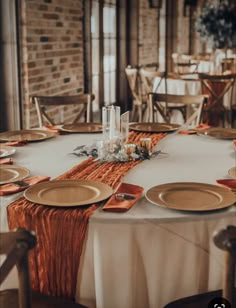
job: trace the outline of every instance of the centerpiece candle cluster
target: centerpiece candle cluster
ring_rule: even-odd
[[[89,146],[80,146],[76,148],[72,154],[79,156],[92,156],[99,161],[116,161],[123,162],[131,160],[139,160],[150,159],[151,156],[157,155],[161,153],[161,151],[152,152],[151,149],[152,142],[151,138],[141,138],[139,144],[128,143],[129,125],[129,110],[121,115],[120,112],[120,107],[111,105],[102,108],[102,124],[103,132],[102,139],[97,141],[93,144]]]

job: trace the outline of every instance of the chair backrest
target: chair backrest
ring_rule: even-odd
[[[167,94],[153,93],[149,93],[149,121],[152,122],[154,121],[154,111],[155,107],[156,109],[161,115],[165,122],[169,123],[170,119],[170,117],[168,113],[168,104],[171,103],[189,105],[195,107],[193,112],[188,118],[185,123],[187,125],[193,124],[194,123],[196,125],[200,124],[201,119],[204,106],[207,104],[208,98],[207,96],[203,95],[179,95]]]
[[[218,126],[217,114],[223,113],[225,112],[224,99],[225,95],[227,94],[228,103],[227,104],[231,110],[233,95],[233,87],[235,83],[236,73],[224,74],[218,74],[216,75],[203,73],[199,73],[198,75],[202,85],[202,93],[209,96],[208,105],[205,111],[208,113],[208,119],[205,120],[211,125],[215,125]]]
[[[139,82],[138,78],[139,78],[138,72],[138,68],[136,68],[128,66],[129,67],[125,68],[125,71],[128,82],[132,97],[136,100],[140,100],[141,99],[140,94]]]
[[[221,59],[221,62],[222,72],[228,71],[232,72],[236,72],[236,58],[225,58]]]
[[[174,68],[174,72],[180,74],[193,73],[197,71],[199,61],[191,55],[181,54],[174,53],[173,52],[172,57]]]
[[[140,70],[140,76],[143,84],[144,90],[146,95],[151,92],[157,92],[160,85],[163,80],[165,81],[166,74],[164,73],[166,72],[155,71],[142,68]],[[160,80],[154,90],[153,87],[153,82],[155,77],[159,77],[160,79]]]
[[[76,116],[72,122],[73,124],[79,121],[82,116],[85,116],[86,122],[90,122],[92,113],[92,102],[95,98],[93,94],[77,94],[79,95],[67,96],[32,96],[31,99],[32,103],[35,105],[37,112],[40,127],[44,126],[44,120],[51,125],[56,125],[55,120],[53,120],[53,114],[55,114],[55,111],[51,109],[52,116],[50,113],[50,107],[63,106],[67,108],[68,105],[73,105],[79,108],[76,113]]]
[[[232,307],[236,307],[236,284],[235,286],[236,280],[236,226],[227,226],[226,228],[216,232],[213,235],[213,240],[216,246],[221,249],[225,250],[225,267],[223,273],[223,292],[222,296],[230,302]]]
[[[0,268],[0,285],[5,280],[12,268],[16,265],[18,273],[19,283],[19,289],[18,296],[19,308],[30,308],[31,304],[30,283],[28,265],[28,251],[35,246],[36,242],[36,236],[31,232],[21,228],[20,228],[15,231],[0,233],[0,254],[6,255],[6,258],[2,264]]]

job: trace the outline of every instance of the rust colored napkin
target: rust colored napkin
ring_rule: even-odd
[[[217,179],[216,182],[221,186],[228,188],[232,190],[236,190],[236,179]]]
[[[0,158],[0,165],[3,164],[13,164],[13,159],[11,158]]]
[[[138,199],[142,193],[143,189],[144,188],[140,186],[127,183],[120,183],[117,188],[113,195],[111,196],[103,207],[104,212],[105,211],[118,212],[124,212],[130,209],[132,206]],[[114,197],[116,193],[126,193],[131,194],[135,196],[135,199],[123,200],[118,200]]]
[[[27,144],[28,142],[28,140],[21,140],[17,141],[10,141],[2,143],[4,146],[23,146]]]
[[[233,145],[236,146],[236,140],[235,138],[232,142]]]
[[[3,184],[5,185],[0,185],[0,195],[7,195],[19,192],[24,190],[33,185],[44,181],[47,181],[51,178],[47,176],[34,176],[24,179],[23,182],[30,184],[27,186],[21,186],[13,183]]]
[[[60,135],[63,134],[68,134],[68,132],[61,130],[60,127],[59,127],[56,125],[44,125],[44,128],[49,131]]]
[[[210,128],[210,127],[212,127],[207,124],[202,123],[196,126],[196,127],[192,129],[182,130],[178,130],[178,133],[181,134],[196,134],[198,130]]]

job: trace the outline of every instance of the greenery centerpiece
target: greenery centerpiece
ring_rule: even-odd
[[[201,12],[196,21],[196,29],[199,34],[202,41],[209,42],[211,43],[213,49],[223,49],[232,48],[236,46],[236,8],[235,1],[223,0],[208,0],[202,9]]]

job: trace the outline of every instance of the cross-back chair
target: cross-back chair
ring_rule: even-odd
[[[194,123],[196,125],[200,124],[202,116],[203,109],[206,104],[208,99],[207,96],[201,95],[179,95],[167,94],[153,93],[149,93],[149,122],[153,122],[157,121],[157,117],[158,113],[160,114],[163,119],[165,123],[170,123],[171,118],[171,114],[169,113],[168,106],[170,104],[183,104],[187,106],[191,106],[193,109],[192,113],[188,117],[185,122],[186,126]]]
[[[236,72],[236,58],[224,58],[222,59],[221,60],[222,72],[228,71],[232,72]]]
[[[232,308],[236,306],[236,288],[235,284],[236,278],[236,226],[227,226],[227,227],[218,231],[213,234],[213,241],[216,246],[224,251],[224,257],[225,262],[224,267],[222,283],[222,289],[214,291],[201,294],[195,295],[177,300],[166,305],[164,308],[190,308],[225,307],[229,307],[229,305],[224,305],[223,307],[224,302],[221,302],[220,299],[222,297],[227,300],[230,304]],[[208,305],[211,303],[213,305]]]
[[[146,111],[147,107],[147,98],[143,92],[142,90],[140,77],[138,68],[136,68],[128,66],[125,70],[126,75],[128,82],[129,87],[132,97],[131,121],[136,121],[141,122],[143,121],[143,117]]]
[[[236,74],[222,74],[216,75],[203,73],[199,73],[199,78],[201,81],[202,89],[202,93],[209,96],[208,104],[204,110],[203,121],[213,126],[220,126],[220,123],[224,127],[226,122],[227,116],[227,110],[224,104],[224,99],[228,99],[229,110],[231,110],[232,106],[233,90],[234,83],[235,85]],[[229,122],[230,122],[229,116],[228,118]]]
[[[0,307],[3,308],[86,308],[86,307],[69,300],[57,297],[50,296],[33,291],[30,288],[30,281],[28,265],[28,253],[36,244],[36,238],[35,234],[22,228],[20,228],[14,231],[0,233],[0,254],[6,255],[6,258],[0,268],[0,285],[1,285],[15,265],[18,273],[19,287],[18,289],[9,289],[0,291]]]
[[[174,67],[174,72],[178,74],[180,74],[193,73],[197,71],[199,62],[196,58],[195,60],[192,55],[188,55],[182,54],[173,53],[172,56],[173,63]]]
[[[161,87],[162,90],[164,87],[164,94],[168,94],[168,91],[167,78],[171,77],[172,79],[172,74],[170,77],[166,72],[154,71],[150,71],[144,68],[140,69],[140,75],[142,79],[144,87],[145,92],[148,99],[148,94],[152,92],[157,93],[158,93]],[[169,103],[166,107],[168,114],[171,116],[174,110],[175,110],[179,111],[182,115],[182,116],[185,122],[186,118],[187,112],[187,107],[185,104],[181,104]],[[157,78],[158,80],[154,88],[154,79]],[[162,94],[163,92],[163,91],[160,91]],[[176,78],[176,74],[174,74],[175,76]]]
[[[60,124],[64,123],[56,123],[55,119],[53,119],[55,116],[55,108],[53,111],[52,107],[63,107],[66,111],[68,108],[68,106],[74,106],[75,110],[73,108],[73,115],[76,114],[71,124],[77,123],[83,116],[86,122],[90,122],[92,119],[92,102],[95,98],[93,94],[77,94],[79,95],[67,96],[32,96],[31,99],[32,103],[35,104],[36,109],[39,123],[39,127],[42,127],[46,123],[51,125]],[[57,109],[56,113],[60,112]]]

